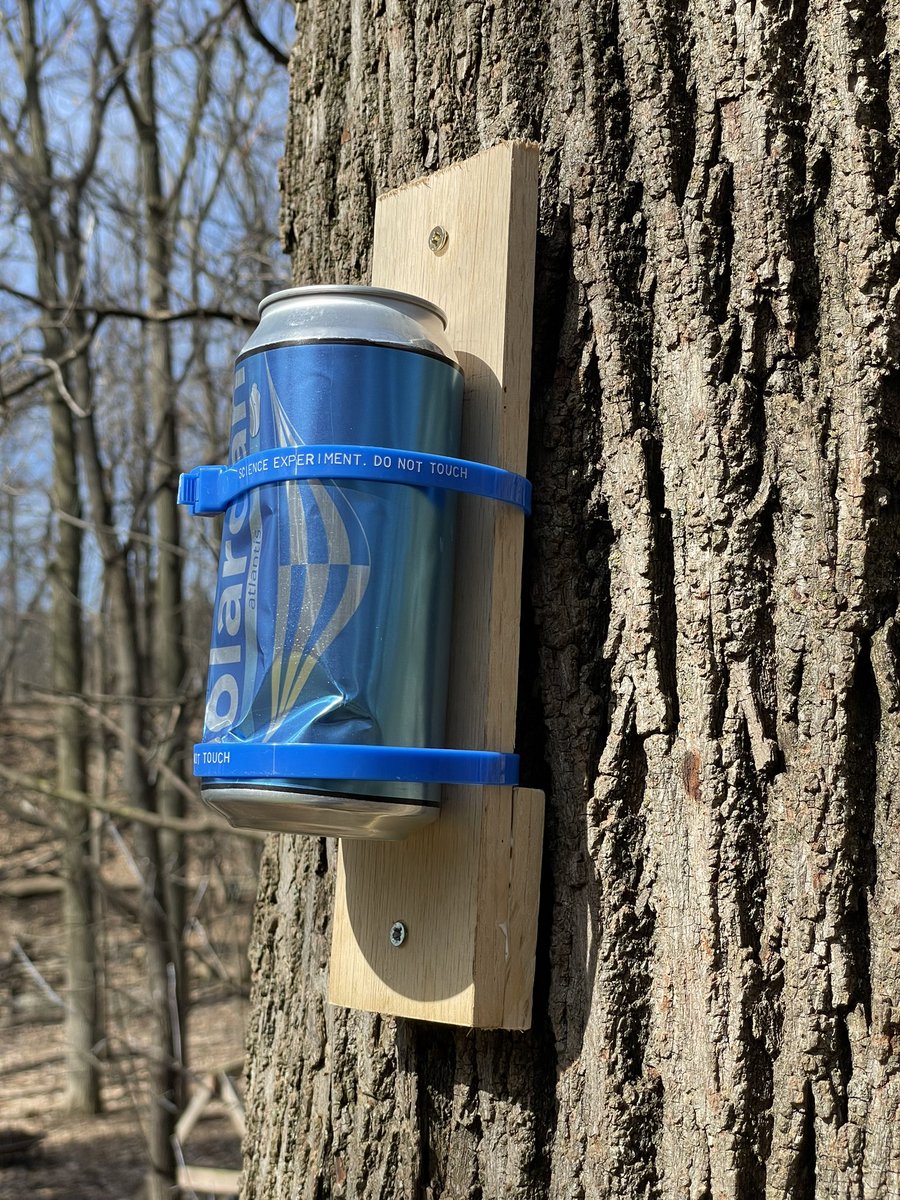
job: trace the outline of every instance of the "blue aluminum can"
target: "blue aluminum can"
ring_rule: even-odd
[[[425,747],[443,746],[453,582],[455,493],[424,485],[420,476],[409,486],[374,481],[313,479],[261,484],[242,494],[225,512],[209,662],[204,743],[222,747],[223,777],[205,777],[201,796],[236,825],[279,831],[397,839],[438,816],[438,784],[329,779],[228,779],[228,747],[252,743]],[[437,307],[413,296],[376,288],[326,286],[291,289],[271,295],[260,304],[260,323],[236,361],[229,458],[234,464],[261,450],[316,454],[316,445],[344,445],[344,459],[351,459],[354,445],[455,456],[459,448],[463,378],[445,334],[445,317]]]

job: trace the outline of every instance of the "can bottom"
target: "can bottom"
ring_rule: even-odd
[[[440,811],[439,803],[390,799],[382,796],[369,798],[340,794],[327,794],[253,785],[226,784],[201,787],[201,798],[208,805],[223,815],[233,827],[273,832],[377,840],[402,840],[420,828],[436,820]]]

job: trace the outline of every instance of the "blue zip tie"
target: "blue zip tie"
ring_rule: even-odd
[[[519,756],[514,754],[471,750],[323,744],[206,742],[194,745],[194,776],[224,780],[261,779],[384,781],[506,786],[517,786],[519,777]]]
[[[190,507],[194,515],[208,515],[222,512],[241,495],[261,485],[305,479],[344,479],[402,483],[423,488],[436,487],[482,496],[514,505],[530,514],[532,486],[525,477],[493,466],[445,456],[380,447],[331,444],[267,449],[250,455],[231,465],[201,466],[179,477],[178,503]]]

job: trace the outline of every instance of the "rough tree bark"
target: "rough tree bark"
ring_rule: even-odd
[[[298,282],[365,279],[375,193],[513,136],[543,144],[530,471],[537,497],[529,534],[520,712],[525,781],[548,788],[548,824],[534,1029],[526,1034],[460,1032],[331,1009],[324,1004],[333,845],[309,839],[272,839],[263,862],[254,943],[245,1200],[284,1197],[884,1197],[900,1195],[900,1064],[896,1002],[900,980],[900,846],[893,791],[900,758],[898,519],[900,508],[899,142],[900,138],[900,8],[883,0],[654,0],[401,3],[312,0],[299,5],[283,188],[283,233]]]

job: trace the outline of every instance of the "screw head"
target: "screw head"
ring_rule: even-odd
[[[391,927],[389,933],[389,939],[392,946],[396,948],[401,946],[406,939],[407,933],[406,927],[403,922],[397,921]]]
[[[444,250],[448,242],[449,235],[446,230],[441,226],[435,226],[430,232],[428,238],[428,243],[429,247],[433,253],[437,254]]]

